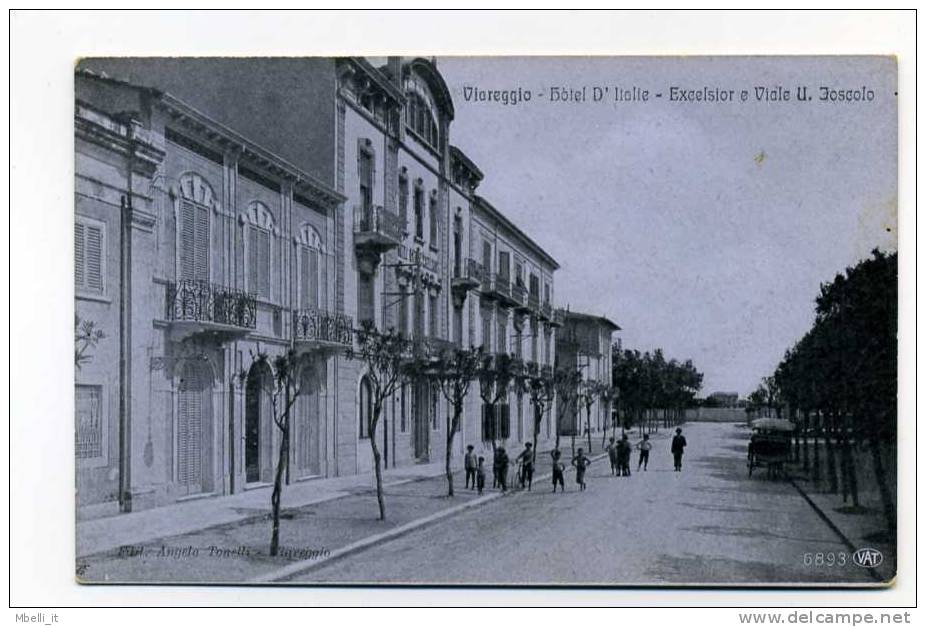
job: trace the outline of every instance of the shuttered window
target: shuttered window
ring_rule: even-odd
[[[178,421],[177,441],[178,483],[195,488],[200,487],[202,477],[203,393],[204,383],[203,376],[196,366],[188,364],[184,369],[179,392],[178,407],[179,412]]]
[[[432,196],[429,202],[429,242],[432,247],[438,247],[438,220],[437,201],[436,197]]]
[[[373,277],[364,273],[358,273],[358,320],[363,321],[375,322],[374,307],[374,286]]]
[[[209,277],[209,211],[206,207],[184,200],[181,204],[179,232],[180,232],[180,273],[182,279],[193,279],[207,281]]]
[[[429,336],[435,339],[438,335],[439,317],[439,311],[438,298],[435,294],[429,297],[429,310],[430,315],[429,326]]]
[[[319,307],[319,254],[317,250],[302,245],[300,259],[300,283],[301,301],[302,307]]]
[[[248,231],[248,272],[249,290],[266,299],[271,299],[271,259],[270,255],[271,239],[269,230],[251,226]]]
[[[105,250],[105,224],[81,217],[78,217],[75,223],[75,289],[80,292],[88,292],[98,294],[104,294]]]
[[[366,209],[372,206],[374,177],[373,155],[365,151],[361,151],[359,155],[360,196],[363,208]]]
[[[75,407],[76,411],[76,458],[81,459],[90,459],[103,457],[103,425],[102,402],[102,387],[94,385],[76,385]]]

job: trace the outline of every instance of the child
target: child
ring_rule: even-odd
[[[644,434],[643,438],[636,446],[640,451],[638,465],[638,472],[642,464],[644,472],[647,470],[649,455],[652,445],[649,441],[649,434]]]
[[[564,480],[565,465],[560,461],[561,453],[557,448],[550,452],[553,462],[552,471],[553,493],[555,493],[557,484],[561,487],[561,492],[565,492]]]
[[[609,458],[612,475],[615,476],[619,474],[618,457],[618,448],[615,442],[615,437],[610,437],[608,446],[606,448]]]
[[[534,458],[532,448],[532,443],[526,442],[524,450],[520,453],[516,459],[521,465],[519,476],[519,482],[522,489],[527,485],[527,489],[530,491],[532,486],[533,466]]]
[[[576,469],[576,481],[582,491],[586,490],[585,473],[586,469],[591,462],[591,460],[584,455],[584,451],[582,447],[578,448],[576,456],[572,458],[571,463]]]
[[[473,445],[467,445],[464,457],[465,479],[465,487],[471,489],[475,489],[476,485],[476,458]]]
[[[632,452],[632,448],[629,442],[627,434],[625,432],[618,443],[618,461],[620,476],[630,476],[630,457]]]
[[[496,475],[496,479],[502,492],[507,492],[507,478],[509,459],[504,447],[498,447],[496,450],[495,460],[493,465],[493,469]]]
[[[484,464],[485,458],[482,456],[478,456],[478,464],[475,471],[475,482],[478,493],[481,495],[483,491],[485,483],[485,469]]]

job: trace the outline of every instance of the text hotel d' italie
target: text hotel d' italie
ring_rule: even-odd
[[[825,85],[755,85],[731,87],[712,85],[700,85],[692,86],[670,85],[661,90],[642,87],[638,85],[600,85],[557,86],[535,89],[520,87],[490,88],[468,85],[462,88],[462,98],[467,103],[509,106],[520,106],[540,104],[560,105],[607,104],[624,104],[666,102],[683,105],[750,103],[748,102],[775,104],[808,103],[839,104],[849,105],[875,102],[879,96],[874,89],[864,85],[835,86]]]

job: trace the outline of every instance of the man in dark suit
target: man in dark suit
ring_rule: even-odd
[[[682,436],[682,429],[677,427],[676,434],[672,440],[671,449],[674,459],[674,470],[681,473],[682,465],[682,458],[687,442],[684,436]]]

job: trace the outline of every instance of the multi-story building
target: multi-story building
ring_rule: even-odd
[[[582,374],[583,381],[593,381],[605,386],[612,386],[612,335],[621,328],[606,317],[566,310],[562,312],[564,324],[556,336],[557,367],[570,369],[577,368]],[[611,427],[611,404],[609,398],[599,396],[591,407],[590,416],[586,416],[584,407],[577,404],[564,411],[560,417],[561,422],[559,428],[561,434],[584,435],[587,417],[591,434],[598,433]]]
[[[553,259],[475,191],[484,174],[448,139],[455,109],[448,88],[431,60],[390,58],[380,65],[361,58],[336,59],[87,59],[76,74],[76,273],[76,312],[105,332],[76,373],[78,496],[84,515],[119,505],[125,511],[208,495],[232,493],[269,483],[280,438],[254,357],[294,349],[313,363],[292,420],[290,480],[368,472],[372,466],[369,438],[377,437],[386,467],[443,458],[448,404],[426,380],[408,381],[388,404],[374,434],[366,430],[371,388],[361,361],[346,358],[354,329],[363,322],[407,334],[424,355],[452,343],[513,353],[540,367],[552,367],[554,352]],[[461,434],[453,442],[457,450],[480,442],[478,389],[474,385]],[[513,397],[512,440],[529,440],[524,401]]]

